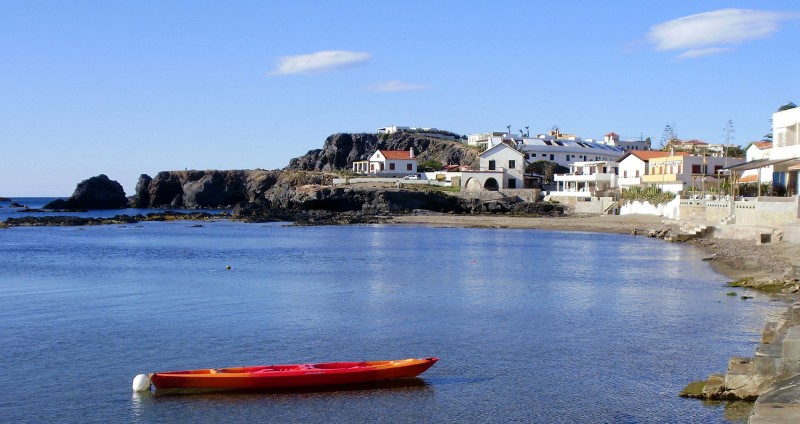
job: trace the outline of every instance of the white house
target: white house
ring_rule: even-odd
[[[649,173],[650,165],[650,159],[658,157],[665,157],[670,156],[670,152],[647,150],[648,151],[638,150],[632,150],[621,157],[619,163],[618,185],[622,190],[635,186],[641,185],[642,181],[642,177]]]
[[[770,153],[770,160],[773,164],[773,186],[784,187],[788,195],[800,193],[798,185],[798,176],[800,153],[800,108],[796,107],[791,109],[777,112],[773,114],[773,147]],[[783,159],[783,162],[776,162]]]
[[[603,141],[599,143],[611,146],[619,147],[626,151],[637,150],[651,150],[651,142],[648,140],[622,140],[619,135],[613,132],[605,134]]]
[[[412,147],[409,151],[399,150],[377,150],[369,159],[369,173],[386,176],[417,174],[417,161]]]
[[[481,153],[479,157],[480,171],[466,171],[461,173],[462,188],[467,191],[510,189],[519,189],[524,188],[524,172],[525,164],[524,155],[509,144],[500,143]]]
[[[524,139],[519,149],[525,154],[527,162],[534,162],[543,160],[557,163],[562,166],[567,167],[576,162],[599,161],[617,161],[626,151],[619,147],[606,145],[595,142],[590,142],[579,140],[537,139]]]
[[[760,161],[766,165],[762,167],[744,170],[738,180],[740,183],[751,183],[755,182],[762,183],[772,183],[773,166],[765,164],[770,158],[770,154],[773,143],[770,141],[762,141],[760,142],[754,142],[746,149],[746,162]]]
[[[502,141],[503,139],[510,140],[515,140],[514,136],[508,134],[504,132],[487,132],[485,133],[469,134],[467,137],[467,144],[471,146],[477,146],[481,147],[485,149],[488,148],[489,140],[494,138],[498,141]],[[496,141],[494,144],[498,144]]]
[[[501,144],[510,144],[523,153],[525,162],[530,163],[543,160],[556,163],[564,167],[568,167],[572,164],[579,161],[617,161],[626,151],[625,147],[602,143],[589,139],[584,139],[573,134],[564,134],[557,129],[544,134],[540,134],[535,137],[530,137],[521,133],[519,135],[500,132],[483,133],[467,135],[467,144],[479,146],[484,146],[488,149]]]
[[[551,195],[562,196],[584,196],[588,197],[597,195],[604,191],[616,188],[619,168],[619,164],[614,161],[588,161],[584,162],[576,162],[570,165],[570,173],[566,174],[558,174],[553,177],[558,187],[556,192],[551,192]]]
[[[409,130],[410,130],[410,127],[406,126],[388,126],[386,127],[378,128],[378,133],[381,134],[392,134],[398,132]]]

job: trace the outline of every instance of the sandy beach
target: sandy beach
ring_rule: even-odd
[[[627,234],[646,237],[650,230],[663,230],[678,231],[681,223],[652,215],[617,215],[585,216],[575,215],[560,217],[519,217],[504,215],[461,215],[427,213],[411,215],[400,215],[393,217],[391,223],[427,225],[441,227],[502,228],[522,228]],[[709,261],[714,270],[734,280],[746,277],[777,279],[795,276],[795,267],[800,265],[800,245],[784,242],[777,242],[757,245],[755,241],[720,239],[708,236],[686,242],[706,250],[709,255]]]

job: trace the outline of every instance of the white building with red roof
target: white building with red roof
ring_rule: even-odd
[[[618,184],[620,189],[624,189],[641,185],[642,181],[642,177],[649,173],[649,169],[650,159],[670,156],[670,152],[647,150],[631,150],[620,158],[619,162],[619,173]]]
[[[738,180],[741,183],[751,183],[755,182],[766,183],[771,183],[772,179],[773,167],[772,165],[763,166],[765,167],[744,170]],[[769,160],[773,144],[771,141],[761,141],[759,142],[754,142],[746,149],[746,161],[750,162],[758,160]]]
[[[387,150],[379,149],[368,158],[369,168],[368,173],[387,177],[396,176],[403,176],[417,173],[417,160],[414,153],[414,148],[407,151],[403,150]]]

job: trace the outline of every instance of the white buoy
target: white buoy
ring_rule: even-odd
[[[139,392],[144,391],[149,391],[151,386],[151,382],[149,376],[145,374],[138,374],[133,380],[132,387],[133,391]]]

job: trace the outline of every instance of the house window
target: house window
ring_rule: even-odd
[[[554,154],[550,154],[550,159],[551,161],[554,160]]]
[[[517,188],[516,187],[516,179],[509,179],[508,182],[508,188],[513,189]]]
[[[412,164],[407,164],[407,170],[410,171],[412,170]]]
[[[697,164],[693,164],[692,167],[692,174],[700,174],[702,171],[701,165]]]
[[[716,174],[724,167],[720,165],[716,165],[715,167],[714,165],[714,174]]]
[[[635,173],[635,177],[639,177],[640,175],[639,170],[636,170]]]
[[[515,169],[515,160],[509,160],[508,165],[509,168],[511,169]]]
[[[490,160],[488,164],[488,169],[490,170],[494,170],[496,169],[496,165],[495,160]]]
[[[623,172],[623,178],[627,178],[627,170],[626,170],[624,171]]]
[[[391,170],[395,170],[395,163],[390,163],[389,165],[389,169]]]
[[[375,169],[375,164],[370,164],[370,171],[374,171]]]

